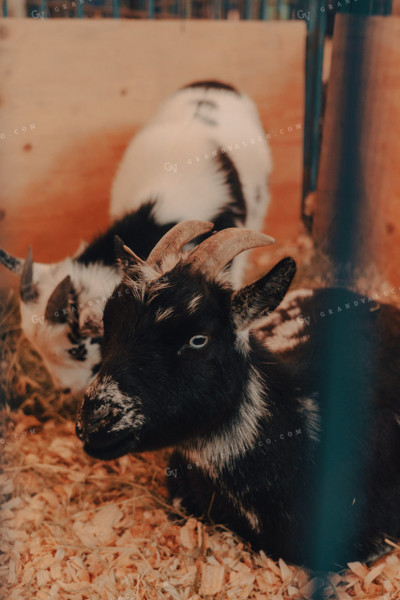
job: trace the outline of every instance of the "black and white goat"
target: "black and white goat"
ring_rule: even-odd
[[[9,269],[21,275],[21,312],[23,332],[41,355],[56,385],[79,393],[89,384],[99,367],[100,358],[99,343],[102,333],[102,313],[105,303],[121,276],[114,259],[114,236],[118,235],[130,245],[140,257],[145,258],[162,235],[176,223],[188,219],[208,219],[213,221],[217,229],[240,226],[261,229],[269,201],[268,178],[271,167],[271,156],[255,105],[248,97],[225,83],[206,81],[185,86],[165,102],[151,121],[133,139],[127,149],[112,187],[110,213],[114,222],[108,230],[75,256],[56,264],[33,263],[31,252],[25,262],[0,251],[0,261]],[[232,280],[236,284],[241,280],[244,264],[241,258],[232,268]]]
[[[389,305],[378,305],[349,291],[337,289],[293,292],[283,301],[296,269],[293,258],[282,259],[265,277],[235,292],[221,273],[234,256],[247,249],[272,243],[268,236],[246,230],[230,229],[214,234],[180,259],[178,250],[205,225],[191,222],[177,225],[158,244],[145,262],[124,246],[119,253],[125,276],[105,307],[102,367],[87,391],[77,419],[76,431],[87,453],[99,459],[112,459],[130,452],[139,452],[169,446],[175,447],[167,473],[173,503],[195,514],[209,514],[216,523],[224,523],[270,555],[315,566],[308,544],[319,497],[317,467],[327,430],[327,365],[324,361],[324,332],[340,317],[351,342],[356,320],[361,324],[355,359],[344,366],[340,377],[354,376],[358,393],[364,390],[371,396],[373,415],[361,433],[366,398],[354,396],[353,404],[358,411],[350,438],[353,450],[365,443],[365,488],[345,479],[352,459],[352,451],[342,457],[339,470],[329,473],[327,492],[339,514],[328,516],[336,523],[351,519],[357,524],[348,545],[333,555],[344,566],[348,560],[366,560],[383,549],[385,536],[400,537],[400,405],[398,394],[400,379],[400,311]],[[372,361],[378,375],[369,380],[361,366],[368,360],[367,345],[376,336]],[[265,325],[266,343],[262,343],[252,329],[271,312]],[[367,373],[373,375],[372,365],[367,363]]]

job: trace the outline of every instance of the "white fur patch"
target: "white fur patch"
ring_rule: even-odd
[[[251,329],[253,328],[252,323],[250,326],[244,329],[236,331],[236,339],[235,343],[236,347],[239,351],[245,355],[249,353],[250,347],[250,340],[249,338]]]
[[[242,456],[247,452],[254,448],[259,434],[259,423],[269,417],[269,413],[264,396],[266,390],[265,383],[254,369],[251,369],[246,391],[235,419],[220,432],[215,433],[209,441],[200,440],[194,445],[181,449],[191,461],[214,478],[218,477],[218,472],[236,458]]]
[[[132,269],[124,279],[123,282],[130,290],[134,298],[140,302],[144,302],[147,294],[148,298],[146,303],[150,303],[156,298],[158,293],[169,286],[168,281],[162,280],[162,273],[155,271],[151,266],[145,267],[139,266]],[[138,276],[139,274],[139,279],[134,278]],[[135,277],[132,279],[129,276]]]
[[[120,420],[109,429],[110,432],[116,432],[123,431],[127,429],[140,429],[145,422],[145,418],[141,410],[142,406],[141,400],[137,397],[132,398],[120,390],[118,383],[108,375],[99,381],[95,380],[89,388],[86,395],[87,401],[95,401],[102,404],[98,409],[94,410],[94,416],[98,418],[103,418],[120,416]]]
[[[77,361],[67,352],[74,346],[68,338],[70,330],[68,324],[48,322],[44,317],[48,300],[54,289],[66,276],[70,275],[78,300],[78,307],[81,311],[88,307],[94,307],[102,314],[106,303],[115,287],[121,281],[121,276],[115,269],[99,264],[93,264],[86,266],[69,258],[61,262],[50,265],[34,263],[33,270],[33,279],[39,289],[39,297],[35,302],[20,303],[21,319],[21,324],[25,335],[42,357],[45,364],[56,386],[62,388],[70,388],[73,393],[82,392],[93,379],[92,368],[100,362],[101,358],[98,344],[91,344],[89,338],[82,340],[79,344],[84,344],[86,349],[86,357],[84,361]],[[66,307],[60,307],[60,313]]]
[[[155,322],[159,322],[166,319],[170,318],[174,313],[174,309],[171,307],[168,308],[164,309],[159,308],[156,312],[155,321]]]
[[[302,398],[300,401],[301,407],[300,411],[302,412],[305,417],[305,425],[306,431],[310,439],[315,442],[319,442],[320,438],[321,426],[321,419],[320,412],[318,404],[314,398]]]
[[[261,528],[259,519],[257,515],[252,511],[244,511],[244,515],[248,521],[251,527],[256,533],[260,533],[261,532]]]
[[[184,499],[177,497],[175,497],[172,502],[172,505],[176,510],[181,511],[182,509],[182,500]]]
[[[259,518],[253,510],[247,510],[241,502],[239,497],[235,495],[221,482],[222,491],[221,492],[222,494],[227,496],[229,500],[233,505],[240,515],[244,517],[248,522],[253,531],[257,533],[261,533],[261,526]]]
[[[187,310],[189,314],[193,314],[201,303],[203,299],[203,295],[199,294],[193,297],[189,302],[187,308]]]
[[[240,179],[246,204],[246,227],[261,231],[269,201],[268,179],[272,166],[271,154],[254,102],[246,95],[199,87],[179,90],[163,103],[152,119],[131,141],[123,158],[112,186],[110,212],[112,219],[117,219],[139,207],[142,203],[155,200],[155,214],[158,223],[177,222],[193,219],[206,221],[211,220],[232,200],[229,188],[225,182],[226,175],[220,168],[218,152],[228,153],[234,163]],[[233,261],[232,280],[236,286],[241,281],[245,262],[245,256],[239,256]],[[206,120],[198,118],[199,101],[204,107],[213,105],[212,112],[213,127]]]

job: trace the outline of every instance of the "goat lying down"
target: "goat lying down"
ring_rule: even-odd
[[[223,523],[275,558],[316,566],[307,548],[319,491],[314,479],[329,420],[327,409],[326,365],[323,358],[324,337],[330,326],[328,308],[342,306],[342,319],[351,342],[355,320],[361,325],[357,347],[365,351],[369,340],[376,340],[372,360],[377,370],[375,377],[370,365],[364,372],[361,352],[344,368],[343,377],[353,374],[359,390],[368,390],[369,398],[354,398],[355,424],[350,440],[353,449],[365,443],[365,487],[359,490],[355,481],[345,482],[353,450],[344,456],[339,470],[329,474],[329,493],[335,501],[337,523],[349,518],[359,525],[351,533],[349,547],[342,547],[341,540],[334,540],[336,551],[323,567],[334,568],[351,560],[368,560],[385,549],[384,537],[400,537],[400,406],[398,395],[400,372],[400,311],[387,304],[379,307],[348,291],[339,288],[293,292],[284,299],[296,269],[293,259],[285,257],[266,276],[235,292],[221,273],[232,258],[246,249],[271,243],[269,236],[241,229],[228,229],[209,237],[182,259],[178,251],[189,239],[204,231],[204,224],[192,222],[177,225],[157,245],[145,262],[126,247],[120,246],[120,261],[125,275],[105,308],[101,369],[85,395],[76,423],[76,432],[86,452],[96,458],[108,460],[130,453],[170,446],[175,447],[167,473],[172,502],[194,514],[209,514],[215,523]],[[373,414],[365,426],[365,439],[359,425],[366,413],[364,400],[371,400]],[[267,314],[265,345],[252,330]]]
[[[114,235],[121,237],[144,259],[162,235],[178,222],[189,219],[213,220],[217,229],[240,226],[261,229],[269,201],[268,178],[271,167],[271,156],[254,102],[228,84],[204,81],[186,86],[165,102],[151,121],[131,141],[113,183],[110,208],[113,225],[75,256],[54,264],[34,264],[31,251],[25,262],[0,250],[0,261],[9,269],[21,275],[21,301],[20,306],[23,332],[41,355],[56,385],[79,393],[90,383],[100,364],[99,344],[102,334],[102,314],[106,300],[122,276],[115,264]],[[241,257],[232,267],[232,281],[238,286],[242,276],[244,263]]]

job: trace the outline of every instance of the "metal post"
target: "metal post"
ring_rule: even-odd
[[[230,0],[223,0],[223,18],[226,20],[230,10]]]
[[[148,0],[148,18],[150,19],[154,19],[155,17],[155,0]]]
[[[48,10],[47,4],[47,0],[41,0],[40,3],[40,8],[41,18],[47,18]]]
[[[324,401],[322,407],[324,434],[317,461],[317,472],[315,480],[316,500],[311,509],[314,516],[308,545],[309,559],[317,569],[327,570],[337,565],[346,566],[346,561],[351,559],[350,548],[368,519],[361,501],[365,483],[364,474],[368,474],[369,450],[371,446],[368,433],[374,389],[377,379],[374,369],[374,335],[366,339],[363,327],[366,308],[355,306],[352,312],[339,313],[336,309],[341,303],[339,290],[336,299],[331,300],[333,311],[324,324],[325,336],[322,345],[323,362],[326,367],[319,386]],[[356,266],[359,262],[361,243],[365,237],[364,230],[367,189],[362,154],[370,115],[365,114],[365,80],[369,77],[370,67],[365,35],[367,18],[359,15],[338,15],[333,42],[334,48],[324,135],[324,148],[318,185],[318,211],[324,211],[325,221],[329,222],[329,229],[322,230],[319,214],[314,227],[329,244],[329,254],[335,266],[347,274],[347,284],[352,285],[352,272],[347,270],[347,265]],[[317,600],[323,599],[323,590],[318,590],[313,597]],[[328,219],[326,206],[331,211]]]
[[[268,18],[267,4],[267,0],[260,0],[260,9],[259,16],[260,20],[267,20]]]
[[[244,19],[248,20],[252,18],[252,0],[245,0],[244,5]]]
[[[112,0],[112,18],[119,18],[120,16],[120,0]]]
[[[84,16],[84,1],[86,0],[78,0],[77,8],[76,13],[77,18],[83,18]]]

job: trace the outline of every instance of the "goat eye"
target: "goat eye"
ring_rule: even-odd
[[[191,338],[189,342],[189,346],[194,349],[199,349],[204,347],[208,342],[208,337],[204,335],[196,335]]]

